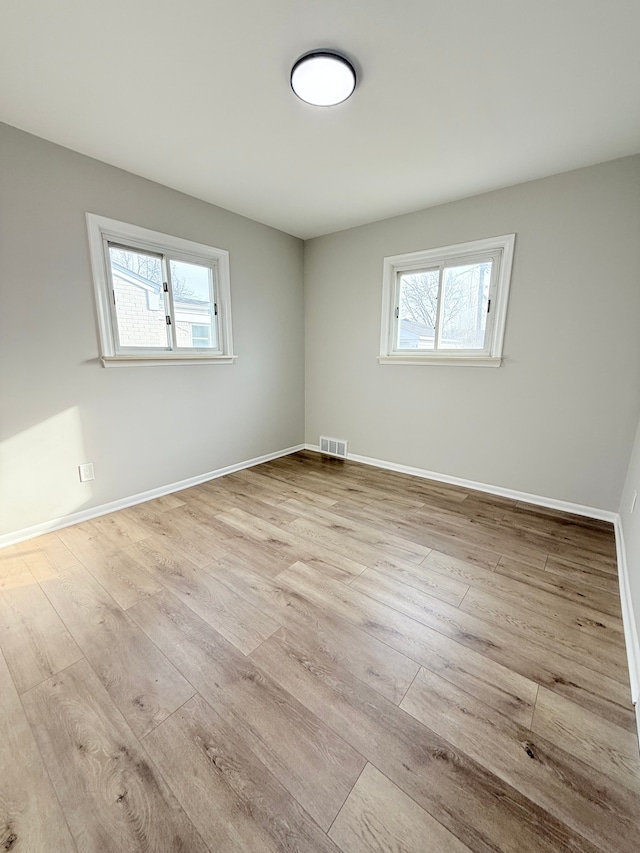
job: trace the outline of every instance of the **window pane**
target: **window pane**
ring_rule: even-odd
[[[397,331],[396,349],[401,350],[413,349],[424,350],[432,350],[434,346],[435,325],[437,312],[439,269],[400,274],[399,307]]]
[[[217,349],[218,345],[214,301],[213,272],[210,267],[181,261],[170,260],[170,268],[176,325],[177,346],[185,348],[202,347]]]
[[[440,323],[438,349],[483,349],[484,345],[489,291],[491,276],[492,260],[482,262],[445,268],[443,277],[442,300],[442,311]]]
[[[160,348],[165,349],[169,347],[168,328],[166,322],[165,305],[162,283],[162,267],[160,257],[131,249],[109,246],[109,251],[114,291],[119,343],[120,347]]]
[[[191,325],[192,347],[210,347],[210,326],[204,325]]]

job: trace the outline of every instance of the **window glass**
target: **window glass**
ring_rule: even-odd
[[[492,260],[477,263],[445,267],[442,280],[441,309],[438,342],[438,349],[484,349]]]
[[[400,274],[398,317],[396,349],[409,349],[431,350],[434,348],[439,282],[439,269]]]
[[[147,348],[156,349],[169,347],[169,330],[166,320],[165,304],[162,283],[162,264],[160,256],[110,245],[109,251],[119,346],[126,348]]]
[[[193,347],[211,347],[211,326],[207,325],[191,325],[191,339]]]
[[[178,347],[202,347],[217,348],[217,334],[215,314],[213,271],[210,267],[182,261],[170,260],[170,268]],[[206,334],[194,335],[193,326],[205,330]]]

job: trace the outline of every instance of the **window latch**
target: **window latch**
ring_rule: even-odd
[[[491,299],[489,299],[488,302],[487,313],[491,312],[490,311],[491,305]]]
[[[218,308],[217,304],[214,304],[214,315],[217,316],[218,314]]]
[[[396,307],[395,312],[395,318],[398,319],[399,319],[399,307]]]
[[[169,327],[171,324],[171,317],[168,315],[166,315],[166,323]]]
[[[163,282],[163,290],[166,294],[168,291],[168,284],[167,282]]]

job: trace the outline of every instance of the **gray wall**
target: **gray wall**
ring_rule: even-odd
[[[303,439],[304,405],[303,244],[296,238],[0,124],[0,465],[0,533],[21,529],[67,513],[85,509],[300,443]],[[234,346],[239,357],[236,364],[105,369],[100,367],[85,217],[87,211],[222,248],[230,251]],[[90,484],[79,484],[76,465],[93,461],[97,478]]]
[[[315,239],[305,243],[306,389],[306,442],[317,444],[320,433],[348,439],[353,453],[607,510],[617,511],[640,407],[640,288],[637,283],[640,260],[640,158],[636,156],[564,174]],[[468,367],[378,365],[383,257],[513,232],[517,234],[503,364],[499,369]]]

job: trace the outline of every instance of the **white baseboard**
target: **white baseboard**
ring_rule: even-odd
[[[569,513],[614,523],[619,515],[615,512],[537,495],[465,479],[428,470],[349,453],[348,460],[357,462],[375,467],[458,486],[472,490],[479,491]],[[306,444],[304,449],[320,452],[317,445]]]
[[[303,450],[305,445],[301,444],[228,466],[200,475],[120,499],[63,516],[23,529],[0,535],[0,548],[33,538],[37,536],[106,514],[203,483],[216,478]]]
[[[616,544],[621,605],[631,685],[632,700],[636,707],[639,737],[640,737],[640,642],[632,603],[625,544],[621,519],[618,515],[615,525]]]

